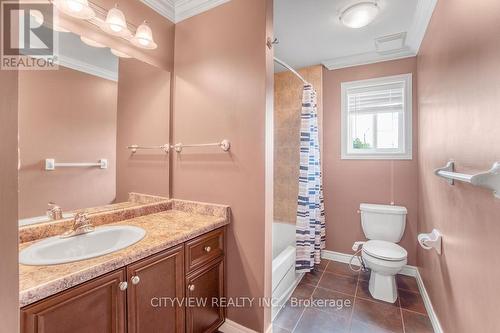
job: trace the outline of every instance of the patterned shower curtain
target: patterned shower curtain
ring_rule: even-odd
[[[308,272],[312,270],[315,264],[319,264],[320,260],[321,251],[325,246],[325,222],[320,154],[317,109],[317,96],[316,92],[311,85],[304,85],[303,92],[301,118],[300,147],[300,163],[299,186],[297,215],[296,228],[296,272]]]

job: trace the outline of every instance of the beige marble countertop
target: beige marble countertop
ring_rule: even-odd
[[[47,266],[33,266],[19,265],[20,285],[20,307],[27,305],[94,278],[181,243],[205,233],[223,226],[229,223],[229,210],[227,206],[211,205],[178,200],[173,200],[172,209],[152,214],[137,217],[105,225],[129,225],[141,227],[146,230],[146,236],[139,242],[119,251],[99,257],[71,263]],[[20,244],[20,250],[30,245],[31,242]]]

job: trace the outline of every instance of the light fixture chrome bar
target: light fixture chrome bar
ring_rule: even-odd
[[[292,67],[278,58],[274,57],[274,61],[289,70],[301,80],[305,85],[309,85],[309,82],[308,82]]]
[[[169,153],[170,146],[169,144],[166,144],[162,145],[157,145],[147,146],[133,145],[127,146],[127,149],[131,150],[132,153],[136,153],[138,149],[139,150],[162,150],[166,153]]]
[[[56,164],[55,159],[46,159],[45,162],[45,170],[49,171],[53,171],[57,168],[72,167],[98,167],[102,169],[107,169],[108,167],[108,160],[106,159],[101,159],[96,163],[88,163],[84,162],[80,163],[60,163],[62,162],[57,163]]]
[[[229,151],[231,146],[229,140],[225,139],[220,142],[213,143],[197,144],[186,144],[178,143],[171,147],[177,152],[180,153],[184,148],[197,147],[209,147],[214,146],[219,147],[224,151]]]

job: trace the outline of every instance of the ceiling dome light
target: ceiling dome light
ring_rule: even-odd
[[[93,47],[99,48],[103,48],[106,47],[105,45],[88,38],[83,36],[80,36],[81,41],[87,45]]]
[[[137,29],[135,35],[131,40],[132,44],[140,48],[147,49],[156,49],[158,45],[154,42],[151,29],[146,21],[144,21]]]
[[[93,9],[89,5],[87,0],[55,0],[55,6],[59,9],[66,14],[76,18],[83,19],[91,19],[95,17],[95,13]]]
[[[101,28],[106,32],[112,35],[124,37],[127,36],[131,36],[131,34],[127,27],[125,16],[121,10],[120,10],[116,4],[115,7],[109,10],[105,21]]]
[[[342,23],[346,26],[350,28],[360,28],[366,26],[372,22],[375,18],[379,12],[379,8],[376,2],[359,2],[348,7],[342,11],[339,18]]]
[[[116,50],[112,48],[111,49],[111,53],[116,56],[122,58],[130,58],[132,57],[127,54],[120,51]]]

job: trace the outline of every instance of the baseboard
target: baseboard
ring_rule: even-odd
[[[426,309],[433,327],[435,333],[443,333],[442,329],[437,316],[434,310],[430,299],[420,274],[416,266],[409,265],[405,265],[400,273],[400,274],[415,277]],[[326,250],[322,250],[322,258],[329,260],[345,263],[349,263],[352,257],[352,254],[348,254],[332,251]],[[353,265],[359,266],[360,262],[357,260],[353,260]]]
[[[352,254],[348,254],[332,251],[327,250],[323,250],[322,253],[322,258],[329,260],[340,262],[348,264],[352,257]],[[417,276],[417,269],[415,266],[409,265],[405,265],[399,274],[415,277]],[[360,264],[359,260],[355,259],[356,260],[353,260],[352,264],[356,266],[360,266]]]
[[[443,333],[443,331],[438,318],[435,312],[433,307],[429,296],[427,292],[421,276],[417,268],[416,273],[416,278],[419,289],[426,309],[433,327],[435,333]]]
[[[224,333],[259,333],[255,331],[237,323],[228,319],[225,319],[225,321],[221,327],[218,330]],[[272,331],[272,325],[270,325],[271,329]]]

